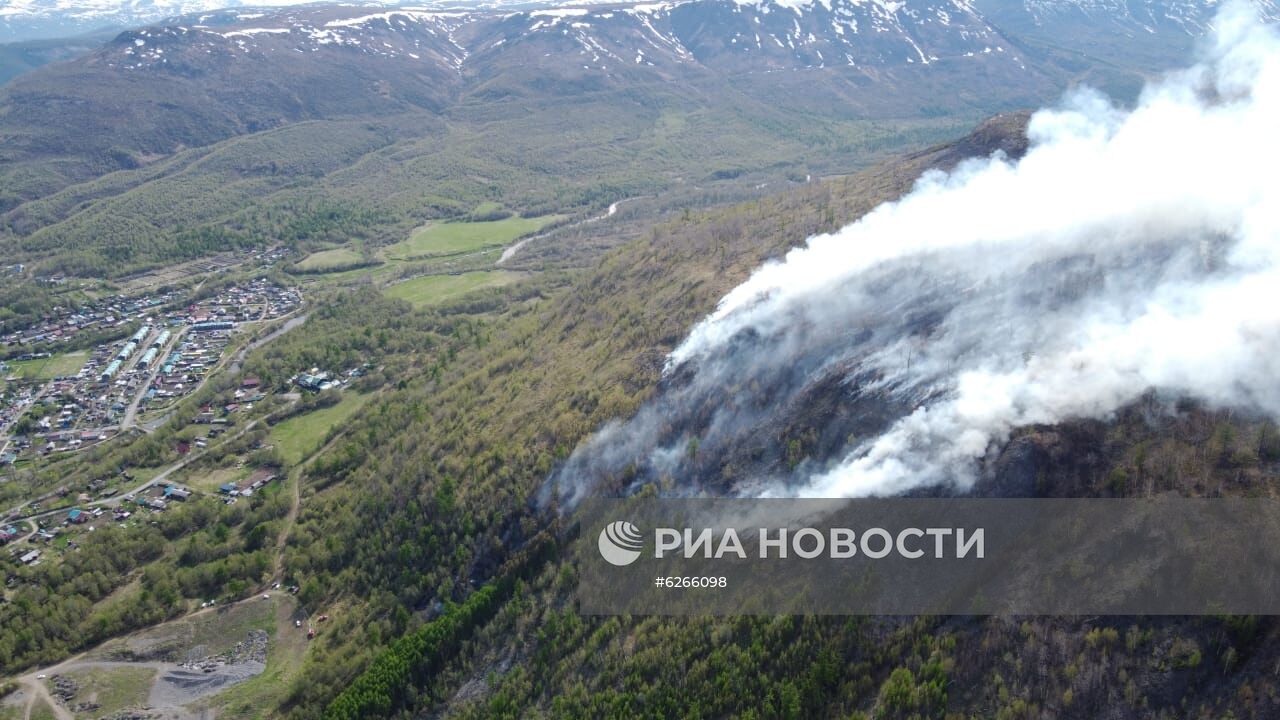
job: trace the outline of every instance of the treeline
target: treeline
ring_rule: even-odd
[[[943,718],[955,641],[936,619],[878,622],[868,618],[762,617],[702,618],[597,618],[581,616],[570,607],[556,606],[573,587],[561,582],[554,591],[549,587],[484,630],[482,641],[512,646],[525,661],[500,677],[491,679],[484,697],[449,708],[461,720],[542,716],[576,720],[604,718],[747,718],[753,720],[802,720],[808,718]],[[471,669],[482,662],[472,656]]]
[[[371,229],[396,225],[398,218],[382,213],[329,202],[303,202],[250,209],[247,217],[239,217],[220,222],[191,226],[180,224],[165,228],[137,224],[137,217],[119,223],[94,225],[92,232],[75,227],[39,233],[29,237],[12,239],[15,256],[29,256],[42,273],[86,277],[117,278],[226,252],[241,252],[279,243],[292,247],[337,242],[348,242],[353,238],[371,236]]]
[[[415,683],[421,683],[451,658],[461,642],[476,626],[489,618],[506,596],[508,583],[499,582],[476,591],[465,602],[447,608],[443,615],[392,643],[354,683],[340,694],[328,707],[323,716],[327,720],[353,720],[390,717],[393,711],[404,705]]]
[[[395,641],[348,687],[329,704],[323,715],[325,720],[360,720],[366,718],[387,718],[409,705],[417,690],[426,685],[430,677],[449,663],[465,639],[479,627],[486,624],[530,574],[536,573],[555,551],[555,543],[549,534],[540,534],[533,539],[528,547],[507,563],[494,581],[474,592],[462,603],[446,605],[442,615]]]
[[[267,237],[251,235],[219,226],[206,226],[162,232],[156,231],[142,233],[124,232],[118,235],[107,235],[94,238],[93,242],[78,242],[70,249],[62,250],[39,262],[42,272],[63,274],[75,277],[116,278],[230,251],[239,251],[259,247],[269,242]]]
[[[393,222],[393,218],[371,210],[354,208],[331,203],[319,203],[295,211],[275,233],[280,240],[292,245],[304,242],[344,242],[353,237],[363,237],[367,232],[368,228]]]
[[[55,307],[70,309],[77,309],[87,301],[87,297],[78,292],[72,292],[60,287],[53,287],[35,281],[28,277],[0,268],[0,273],[6,273],[8,277],[0,276],[0,331],[7,332],[28,327],[37,323]]]
[[[299,276],[333,274],[377,266],[384,262],[371,256],[365,256],[360,259],[345,263],[341,263],[312,268],[305,268],[296,263],[287,268],[290,274]]]

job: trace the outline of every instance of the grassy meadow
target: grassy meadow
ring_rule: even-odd
[[[469,222],[444,222],[432,223],[417,229],[406,240],[386,248],[383,255],[389,259],[407,259],[451,255],[505,245],[520,237],[539,230],[566,217],[562,215],[550,214],[532,218],[514,217],[493,221]]]
[[[56,377],[74,375],[83,367],[88,357],[87,351],[75,351],[46,358],[10,362],[6,376],[12,376],[32,380],[47,380]]]
[[[365,259],[356,251],[347,247],[341,247],[311,253],[295,265],[296,269],[303,272],[324,272],[331,269],[346,268],[362,263]]]
[[[337,404],[290,418],[274,426],[271,431],[271,437],[283,458],[293,464],[300,462],[317,449],[323,442],[329,431],[355,413],[368,399],[370,395],[347,392]]]
[[[386,290],[386,294],[391,297],[408,301],[416,307],[425,307],[449,301],[481,288],[502,286],[512,283],[520,276],[516,273],[495,270],[442,275],[425,275],[392,285]]]

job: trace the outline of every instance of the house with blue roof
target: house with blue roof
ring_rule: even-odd
[[[191,495],[191,491],[176,485],[172,485],[165,486],[164,493],[164,499],[169,500],[186,501]]]

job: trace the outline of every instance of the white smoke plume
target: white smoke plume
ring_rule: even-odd
[[[950,173],[927,173],[909,195],[832,234],[814,237],[735,288],[668,358],[668,375],[686,378],[627,423],[611,426],[580,448],[558,476],[561,496],[569,500],[586,492],[600,467],[647,465],[657,474],[677,473],[685,438],[670,418],[696,413],[703,441],[768,421],[768,402],[795,402],[805,382],[774,383],[770,398],[707,410],[709,388],[742,386],[745,377],[841,372],[846,384],[896,402],[901,411],[870,436],[856,438],[823,465],[806,464],[801,478],[744,478],[738,492],[836,497],[892,494],[939,483],[965,488],[974,480],[984,458],[1019,426],[1109,415],[1151,388],[1280,416],[1280,39],[1243,3],[1223,6],[1197,65],[1148,85],[1133,110],[1120,109],[1095,92],[1080,90],[1031,118],[1029,151],[1016,162],[1000,156],[966,162]]]

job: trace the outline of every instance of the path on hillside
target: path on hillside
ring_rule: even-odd
[[[295,526],[300,507],[300,487],[302,479],[302,465],[289,473],[289,479],[291,494],[291,503],[282,528],[277,540],[274,554],[272,579],[276,582],[282,582],[284,577],[284,552],[287,541]]]
[[[520,240],[504,250],[494,265],[501,266],[511,258],[523,247],[529,243],[549,236],[553,233],[594,223],[612,217],[623,203],[630,202],[640,198],[628,198],[611,203],[605,212],[570,224],[558,227]]]
[[[300,508],[300,490],[304,469],[336,444],[346,433],[340,432],[319,448],[310,454],[289,473],[289,482],[291,486],[291,505],[286,517],[286,521],[277,539],[274,562],[273,575],[273,580],[277,582],[283,582],[284,576],[284,550],[289,536],[295,527]]]

